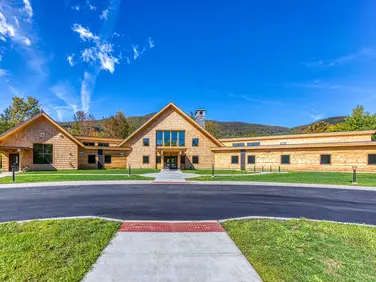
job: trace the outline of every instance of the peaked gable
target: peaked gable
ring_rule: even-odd
[[[189,116],[183,111],[174,104],[171,102],[168,104],[162,109],[158,112],[146,122],[139,128],[118,145],[118,147],[120,147],[127,143],[149,126],[150,124],[158,118],[162,116],[167,110],[171,109],[176,112],[180,115],[192,125],[200,131],[215,144],[220,147],[224,146],[219,140],[212,135]]]
[[[25,121],[20,123],[14,127],[6,131],[2,134],[0,136],[0,141],[5,139],[15,133],[25,128],[31,124],[32,122],[36,121],[40,118],[44,118],[70,139],[80,147],[84,147],[85,146],[72,135],[57,123],[50,117],[44,112],[42,112],[38,114]]]

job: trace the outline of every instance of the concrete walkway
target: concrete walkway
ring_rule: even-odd
[[[3,172],[1,173],[0,174],[0,178],[7,177],[8,176],[12,176],[12,172]]]
[[[105,249],[92,270],[86,276],[83,281],[88,282],[121,281],[154,282],[201,282],[208,281],[225,282],[240,281],[245,282],[262,281],[258,275],[218,222],[173,222],[125,222],[115,237]]]
[[[158,173],[143,174],[143,176],[156,178],[155,179],[153,183],[155,184],[159,184],[174,183],[179,184],[179,183],[183,184],[187,183],[186,178],[191,178],[198,177],[198,175],[197,174],[189,173],[183,173],[182,171],[178,170],[162,170]]]

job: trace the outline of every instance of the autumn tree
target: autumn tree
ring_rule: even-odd
[[[207,120],[205,124],[205,129],[210,133],[217,138],[220,138],[221,136],[221,132],[218,126],[215,122],[211,120]]]
[[[96,136],[94,133],[95,130],[93,129],[95,125],[95,119],[93,115],[85,112],[83,111],[77,111],[73,116],[73,124],[71,129],[70,130],[71,134],[81,136]]]
[[[4,113],[0,114],[0,134],[9,129],[17,125],[17,124],[26,120],[41,112],[42,110],[41,106],[38,100],[30,96],[26,98],[26,101],[24,97],[18,97],[16,96],[12,98],[13,102],[9,107],[4,110]]]
[[[104,120],[103,120],[102,124],[103,128],[103,135],[107,137],[114,138],[119,138],[124,139],[130,135],[132,129],[131,128],[124,114],[124,112],[120,111],[119,110],[116,114]]]
[[[321,121],[310,125],[305,129],[304,129],[303,133],[309,134],[310,133],[322,133],[327,131],[330,126],[330,124],[324,121]]]
[[[376,114],[372,114],[369,112],[365,111],[363,106],[359,105],[355,108],[354,108],[351,115],[345,118],[344,122],[335,124],[336,125],[331,125],[328,129],[328,131],[333,132],[346,131],[369,130],[376,130]]]

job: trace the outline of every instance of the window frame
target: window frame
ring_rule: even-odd
[[[53,164],[54,162],[54,155],[53,150],[54,152],[54,146],[53,144],[45,143],[34,143],[33,146],[33,164],[38,164],[36,165],[45,164]],[[41,154],[41,159],[44,161],[42,162],[36,162],[36,154]],[[35,146],[41,146],[42,150],[41,151],[43,152],[36,152]],[[46,146],[51,146],[51,153],[46,153]],[[45,156],[46,155],[51,156],[51,161],[46,161]]]
[[[193,156],[192,157],[192,164],[199,164],[199,156],[197,155]],[[197,158],[197,161],[194,160]]]
[[[367,157],[367,164],[370,165],[376,165],[376,154],[368,154]],[[370,163],[370,155],[373,155],[375,158],[375,163]]]
[[[193,138],[192,139],[192,147],[199,147],[199,138],[195,137]],[[197,140],[197,144],[193,142],[195,141],[193,140]]]
[[[157,130],[156,133],[156,146],[163,146],[164,144],[164,140],[163,136],[164,138],[163,131],[161,130]],[[161,135],[159,139],[158,134],[160,134]],[[161,141],[160,143],[157,141]]]
[[[91,154],[89,155],[88,156],[87,163],[90,164],[96,164],[96,155]],[[94,157],[94,162],[90,162],[90,157]]]
[[[150,138],[146,137],[147,138],[143,138],[143,146],[146,147],[150,147]],[[147,145],[145,141],[147,140]]]
[[[104,158],[104,164],[111,164],[112,162],[112,155],[105,155]],[[108,158],[109,156],[109,162],[105,159]]]
[[[231,158],[231,164],[239,164],[239,156],[237,155],[232,155]],[[236,163],[235,161],[236,159]]]
[[[146,155],[142,156],[143,165],[144,164],[150,164],[150,156],[149,155]],[[144,158],[147,158],[147,162],[145,162],[146,159]]]
[[[332,164],[331,161],[331,154],[320,154],[320,165],[331,165]],[[323,163],[322,160],[323,155],[324,156],[329,156],[329,163]]]
[[[83,145],[86,146],[95,146],[95,142],[83,142]]]
[[[247,155],[247,164],[256,164],[256,155]],[[252,156],[254,161],[253,162],[249,162],[249,160],[250,156],[251,158]]]
[[[106,143],[100,142],[99,144],[98,142],[98,147],[109,147],[110,145],[110,143]]]
[[[287,155],[281,155],[280,162],[281,165],[290,165],[291,163],[291,155],[289,154]],[[283,157],[287,157],[288,155],[288,163],[283,163]]]

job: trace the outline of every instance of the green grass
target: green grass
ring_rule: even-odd
[[[265,282],[272,281],[376,281],[376,228],[363,226],[303,220],[280,221],[276,220],[240,220],[224,222],[224,227],[239,248]]]
[[[96,219],[73,219],[71,220],[61,220],[35,221],[23,223],[11,222],[13,223],[0,224],[0,281],[80,281],[88,271],[119,228],[119,223]]]
[[[255,172],[250,172],[242,170],[215,170],[215,174],[250,174]],[[181,171],[188,173],[202,174],[206,174],[210,175],[212,174],[212,170],[210,169],[202,169],[192,170],[186,169]]]
[[[210,176],[203,176],[195,178],[189,180],[208,181],[244,181],[257,182],[255,181],[264,182],[276,182],[297,183],[320,184],[329,184],[348,185],[352,185],[352,173],[330,172],[290,172],[288,173],[280,173],[266,174],[243,176],[239,175],[229,176],[217,176],[213,178]],[[376,174],[368,173],[357,173],[357,179],[358,185],[365,186],[376,186]]]
[[[152,180],[155,178],[146,177],[137,175],[133,175],[129,177],[122,175],[82,175],[60,175],[56,174],[54,175],[16,175],[16,183],[42,182],[49,182],[72,181],[89,181],[112,180]],[[6,177],[0,178],[0,184],[7,184],[12,183],[12,177]]]
[[[128,174],[128,169],[101,169],[103,170],[95,169],[92,169],[88,170],[69,170],[47,171],[31,171],[23,173],[19,173],[20,175],[23,174],[27,174],[31,175],[38,174]],[[160,171],[159,169],[152,169],[132,168],[131,171],[132,174],[156,173]]]

